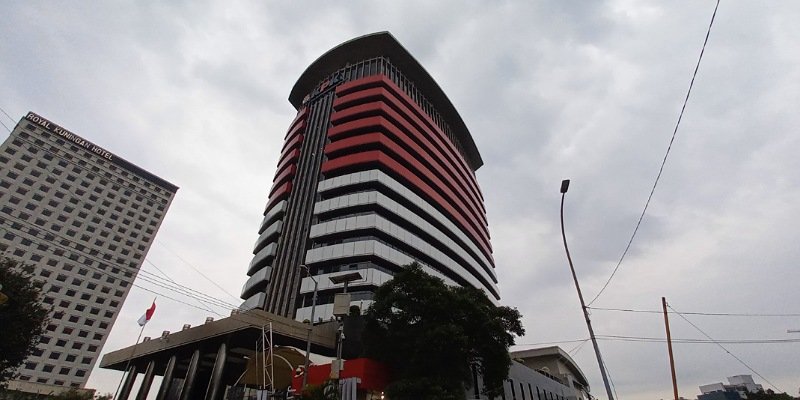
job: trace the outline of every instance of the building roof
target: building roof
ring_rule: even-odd
[[[128,362],[138,359],[153,359],[187,348],[202,347],[202,343],[217,340],[227,342],[231,352],[238,348],[249,348],[261,338],[263,327],[271,325],[275,336],[275,344],[299,347],[304,345],[307,338],[310,338],[314,351],[333,353],[336,341],[335,336],[336,328],[333,323],[316,324],[308,337],[308,325],[291,319],[272,314],[262,310],[254,309],[170,334],[164,337],[140,342],[132,346],[105,353],[100,362],[100,368],[124,370]]]
[[[30,110],[23,119],[31,122],[40,127],[65,139],[70,143],[74,143],[82,147],[87,150],[91,149],[89,153],[105,159],[167,190],[172,193],[176,193],[179,187],[154,174],[110,152],[51,121]]]
[[[541,358],[555,358],[564,363],[564,364],[579,381],[579,383],[585,386],[589,386],[588,381],[586,377],[577,364],[567,353],[557,346],[546,347],[510,352],[512,359],[521,359],[521,360]]]
[[[383,56],[389,59],[408,78],[417,86],[450,126],[465,152],[468,163],[473,170],[477,170],[484,163],[469,131],[461,117],[449,99],[436,82],[415,58],[388,32],[384,31],[365,35],[345,42],[337,46],[325,53],[312,63],[302,74],[291,90],[289,100],[295,108],[300,108],[304,97],[312,91],[321,81],[348,64],[371,58]]]

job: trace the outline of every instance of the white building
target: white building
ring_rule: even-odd
[[[33,392],[58,392],[63,388],[82,388],[85,384],[170,204],[178,187],[134,165],[97,145],[30,111],[20,122],[0,148],[0,253],[35,267],[34,275],[42,282],[43,303],[52,308],[49,324],[39,346],[18,370],[19,379],[11,382],[8,388]]]

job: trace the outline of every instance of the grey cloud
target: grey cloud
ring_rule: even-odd
[[[672,3],[613,1],[609,2],[458,2],[254,3],[172,2],[165,4],[77,4],[63,8],[36,2],[11,2],[0,30],[0,84],[6,89],[0,106],[17,117],[31,108],[182,187],[157,238],[235,295],[241,286],[285,130],[295,113],[285,98],[301,71],[326,50],[356,35],[389,29],[435,77],[463,116],[486,162],[477,174],[485,197],[503,302],[522,310],[528,334],[519,343],[581,339],[587,336],[561,244],[558,217],[560,179],[573,178],[566,209],[567,232],[585,294],[592,298],[606,280],[630,236],[666,149],[714,3],[690,1]],[[596,306],[657,309],[663,295],[680,311],[796,313],[797,207],[800,195],[796,105],[799,98],[798,5],[781,0],[765,4],[723,3],[686,114],[649,212],[625,262]],[[621,398],[667,398],[669,392],[664,344],[605,341],[600,343]],[[697,395],[697,386],[749,371],[712,344],[676,345],[681,396]],[[797,318],[688,317],[715,338],[786,338],[785,329],[800,327]],[[734,345],[731,350],[784,390],[795,390],[797,348],[785,345]],[[595,311],[592,318],[599,334],[663,336],[660,316]],[[131,324],[152,299],[151,293],[133,290],[105,349],[111,350],[131,343]],[[181,283],[234,302],[204,279],[182,280],[190,271],[157,243],[148,259]],[[200,323],[207,313],[163,299],[158,306],[176,317],[153,319],[146,334],[178,329],[183,322]],[[575,356],[599,396],[603,391],[592,350],[585,344]],[[674,337],[703,337],[677,315],[673,319]],[[94,372],[90,384],[113,392],[118,376]]]

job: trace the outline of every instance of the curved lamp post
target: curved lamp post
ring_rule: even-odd
[[[563,242],[573,279],[576,287],[580,302],[587,326],[594,349],[609,400],[614,400],[612,392],[599,349],[590,320],[588,312],[576,275],[571,257],[568,248],[565,234],[564,221],[564,201],[565,195],[569,187],[570,180],[563,180],[560,191],[562,195],[560,211],[561,230]]]

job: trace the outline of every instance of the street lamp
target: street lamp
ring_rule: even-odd
[[[561,185],[560,192],[562,195],[560,212],[561,230],[563,242],[573,279],[575,284],[591,339],[596,355],[609,400],[614,400],[611,388],[605,370],[598,345],[596,340],[587,309],[577,278],[567,244],[564,225],[564,199],[569,187],[570,180],[563,180]]]
[[[330,281],[335,284],[343,284],[343,293],[337,294],[334,300],[334,314],[337,318],[338,322],[337,339],[337,353],[336,368],[331,368],[331,377],[337,379],[339,378],[342,367],[342,350],[344,337],[342,317],[348,313],[350,301],[350,297],[347,293],[347,289],[350,282],[363,279],[363,277],[358,271],[329,277]],[[336,311],[340,307],[345,309]]]
[[[318,288],[318,281],[312,276],[308,267],[302,264],[298,267],[305,270],[307,275],[314,283],[314,289],[312,298],[312,302],[310,323],[307,334],[306,350],[305,357],[303,378],[302,385],[302,389],[305,389],[307,382],[308,372],[310,360],[311,334],[313,329]]]

